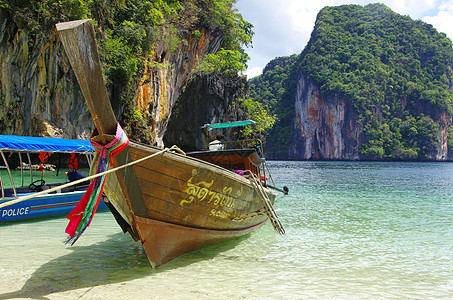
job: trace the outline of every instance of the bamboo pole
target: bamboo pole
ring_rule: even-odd
[[[136,164],[144,161],[158,155],[163,154],[166,152],[175,150],[182,154],[186,155],[180,148],[175,145],[169,148],[166,148],[160,151],[145,157],[123,165],[97,174],[93,175],[65,184],[46,190],[30,195],[24,196],[4,203],[0,204],[0,208],[12,205],[18,203],[43,195],[68,187],[102,176],[108,174],[115,172],[119,170]]]

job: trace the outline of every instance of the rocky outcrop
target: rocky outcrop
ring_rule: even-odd
[[[436,149],[432,150],[435,151],[429,155],[437,161],[444,161],[453,159],[453,154],[451,150],[448,146],[448,130],[452,124],[452,116],[445,110],[434,109],[429,101],[419,100],[415,102],[414,108],[417,116],[422,114],[431,116],[434,121],[438,124],[439,128],[437,134],[437,139],[438,143]]]
[[[289,154],[289,159],[324,159],[337,160],[341,159],[350,160],[354,160],[359,159],[359,146],[362,133],[362,128],[357,126],[355,116],[348,101],[336,94],[326,96],[322,94],[320,90],[313,82],[306,80],[300,72],[295,97],[295,128],[293,140],[290,147]]]
[[[0,133],[5,134],[40,136],[51,136],[71,138],[88,138],[93,128],[91,117],[84,102],[73,73],[69,72],[70,66],[65,54],[56,40],[54,32],[47,40],[41,37],[30,38],[26,30],[21,29],[9,18],[2,16],[0,27],[0,104]]]
[[[210,138],[213,138],[217,133],[225,135],[226,140],[230,140],[231,133],[226,130],[213,132],[211,133],[200,129],[204,124],[225,122],[245,119],[240,115],[239,105],[235,102],[239,98],[245,98],[247,89],[247,81],[245,77],[233,76],[224,76],[217,73],[212,74],[200,74],[193,78],[180,96],[173,110],[173,112],[168,124],[168,128],[164,140],[167,146],[175,144],[179,146],[185,151],[193,151],[206,149]]]
[[[359,151],[364,139],[363,128],[358,121],[357,116],[349,100],[342,97],[337,93],[330,95],[323,95],[316,84],[308,80],[300,73],[298,77],[298,82],[295,97],[295,127],[293,139],[289,151],[288,159],[319,160],[357,160],[362,159]],[[447,111],[435,112],[431,106],[420,101],[416,106],[417,114],[429,114],[439,126],[437,152],[430,155],[437,161],[450,160],[452,155],[448,153],[447,136],[449,127],[451,123],[451,118]]]
[[[448,129],[451,125],[452,118],[448,114],[447,112],[442,112],[440,116],[438,123],[439,124],[438,139],[439,143],[438,144],[436,156],[436,160],[440,161],[451,160],[453,159],[453,155],[452,151],[448,147]]]
[[[223,37],[220,32],[216,31],[209,32],[205,29],[201,29],[199,38],[190,37],[187,44],[180,44],[178,51],[170,51],[169,45],[165,43],[165,38],[160,42],[156,48],[154,57],[148,62],[152,67],[146,69],[140,81],[136,101],[136,107],[142,112],[147,124],[151,129],[155,144],[163,148],[163,141],[167,128],[168,121],[171,115],[172,109],[188,81],[194,67],[199,64],[206,54],[218,52],[223,42]],[[201,101],[208,101],[207,98]]]
[[[8,16],[2,16],[0,27],[0,82],[1,86],[0,101],[0,133],[7,134],[41,136],[53,136],[71,138],[89,138],[94,126],[76,79],[63,49],[54,31],[46,35],[30,37],[25,29],[21,28]],[[134,101],[134,111],[139,112],[141,120],[135,124],[124,124],[132,140],[163,146],[163,140],[172,109],[181,92],[189,80],[193,68],[199,64],[206,54],[218,52],[223,42],[223,34],[216,29],[199,28],[200,35],[194,36],[184,31],[187,36],[175,47],[175,34],[184,35],[162,28],[161,37],[153,47],[153,57],[148,57],[143,69],[139,73],[139,82]],[[118,103],[113,103],[117,118],[122,121],[122,110]],[[114,86],[108,93],[114,93]]]

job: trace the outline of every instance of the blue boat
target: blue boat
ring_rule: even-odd
[[[5,206],[6,203],[28,195],[32,195],[44,190],[54,188],[87,176],[77,171],[78,158],[85,157],[88,164],[91,165],[95,151],[88,140],[76,140],[56,138],[31,137],[7,135],[0,135],[0,153],[3,164],[0,163],[0,169],[7,170],[0,173],[0,206],[4,206],[0,208],[0,224],[12,221],[17,221],[68,214],[83,196],[89,184],[89,181],[62,188],[47,194],[37,196],[24,201]],[[68,168],[63,181],[57,182],[47,182],[44,173],[58,173],[64,168]],[[54,171],[44,171],[45,168],[52,168],[52,165],[43,163],[49,162],[50,158],[58,161]],[[13,175],[11,165],[17,165],[20,172],[20,179]],[[97,209],[103,209],[107,208],[102,200]],[[41,176],[34,175],[37,169]]]

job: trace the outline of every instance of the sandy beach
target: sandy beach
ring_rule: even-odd
[[[140,243],[134,243],[130,237],[121,232],[108,211],[97,214],[91,226],[77,244],[71,247],[64,245],[64,228],[68,220],[62,218],[21,223],[1,227],[1,238],[9,240],[0,247],[4,255],[2,259],[0,281],[0,299],[193,299],[232,298],[251,297],[249,288],[244,286],[243,277],[234,278],[244,260],[257,261],[252,257],[243,257],[236,262],[238,252],[246,253],[247,242],[251,236],[192,252],[155,269],[151,268]],[[270,236],[274,237],[272,226],[265,226],[264,232],[270,231]],[[254,276],[251,280],[252,285],[259,285],[259,279]],[[46,238],[37,237],[47,231]],[[216,279],[222,272],[221,283]],[[234,286],[243,287],[242,291],[235,289]],[[262,255],[261,251],[256,251],[254,255]]]

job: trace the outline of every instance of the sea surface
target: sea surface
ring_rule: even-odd
[[[342,162],[293,162],[273,161],[268,164],[278,187],[288,186],[290,193],[277,199],[275,207],[287,234],[278,236],[270,224],[242,238],[194,251],[155,269],[150,267],[140,243],[134,243],[128,235],[123,234],[108,211],[98,213],[89,228],[73,247],[64,244],[67,221],[64,217],[32,221],[0,226],[0,299],[22,298],[45,299],[382,299],[453,299],[453,163]]]

